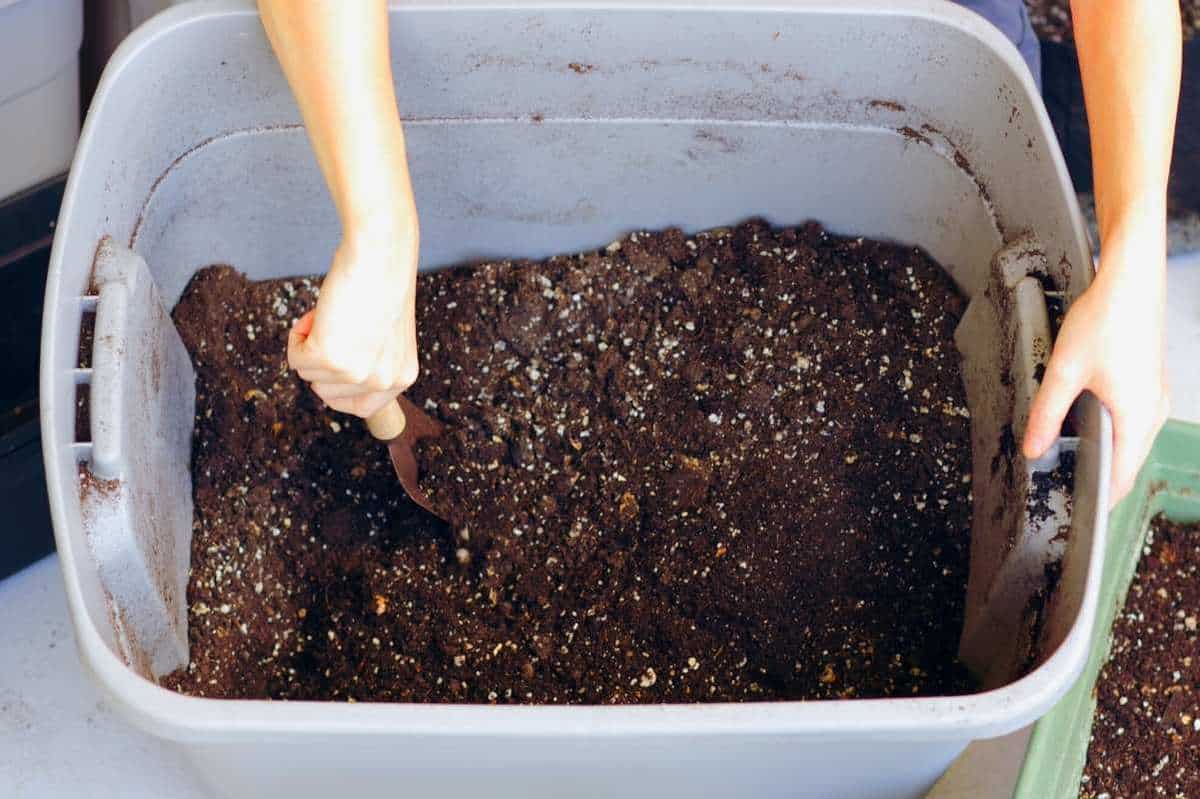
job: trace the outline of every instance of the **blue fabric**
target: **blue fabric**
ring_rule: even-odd
[[[1040,89],[1041,83],[1041,70],[1040,47],[1032,27],[1024,0],[955,0],[961,5],[974,11],[987,19],[1000,30],[1014,43],[1025,60]]]

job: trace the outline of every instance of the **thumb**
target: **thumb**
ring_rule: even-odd
[[[1025,457],[1031,459],[1039,458],[1051,447],[1061,434],[1062,424],[1074,401],[1085,387],[1086,373],[1083,354],[1069,346],[1069,341],[1060,340],[1060,346],[1056,347],[1048,364],[1042,384],[1032,403],[1021,450]]]
[[[313,326],[315,315],[315,310],[310,310],[297,320],[292,327],[291,333],[297,335],[302,340],[310,334]]]
[[[301,367],[302,348],[312,329],[314,321],[314,311],[309,311],[296,321],[289,332],[288,339],[287,356],[290,367],[296,369]]]

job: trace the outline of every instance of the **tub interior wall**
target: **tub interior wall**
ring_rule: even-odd
[[[407,126],[410,157],[422,228],[422,269],[436,268],[488,258],[543,257],[601,247],[633,230],[679,226],[690,231],[737,223],[753,215],[784,226],[814,218],[836,232],[922,244],[969,292],[1002,242],[989,209],[971,178],[937,151],[887,128],[687,121],[546,121],[420,122]],[[194,270],[210,263],[228,263],[258,279],[324,272],[339,238],[339,225],[302,128],[235,133],[206,143],[175,164],[151,194],[133,241],[171,304],[176,301]]]
[[[648,14],[638,10],[393,9],[392,52],[423,225],[422,261],[427,268],[492,255],[535,257],[601,245],[628,229],[676,224],[692,230],[761,214],[780,224],[815,218],[836,229],[920,244],[964,275],[989,258],[1004,231],[1066,229],[1051,168],[1041,185],[1005,179],[1000,163],[1031,158],[1052,166],[1053,158],[1012,88],[1008,69],[966,35],[919,15],[897,21],[883,3],[877,16],[838,14],[835,5],[815,20],[777,6],[757,14],[715,9]],[[107,184],[103,231],[136,244],[172,302],[179,294],[176,273],[224,259],[257,276],[322,271],[337,236],[336,222],[304,139],[294,102],[248,3],[245,14],[193,20],[173,45],[140,52],[142,79],[128,86],[130,113],[93,132],[115,157]],[[978,99],[942,92],[948,63],[979,83]],[[1052,262],[1077,256],[1069,242],[1044,239]],[[982,149],[978,137],[984,128],[1001,132]],[[670,58],[662,58],[664,29],[670,32]],[[872,54],[870,58],[843,59],[849,49]],[[989,225],[984,210],[990,205],[998,215]]]

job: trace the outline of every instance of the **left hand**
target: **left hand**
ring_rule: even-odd
[[[1113,418],[1114,433],[1110,496],[1113,506],[1128,493],[1168,414],[1169,404],[1164,361],[1165,339],[1165,242],[1161,232],[1141,235],[1112,235],[1101,249],[1101,265],[1095,281],[1071,306],[1060,330],[1041,387],[1033,403],[1022,448],[1026,458],[1040,457],[1060,435],[1062,423],[1077,395],[1088,389],[1106,406]]]

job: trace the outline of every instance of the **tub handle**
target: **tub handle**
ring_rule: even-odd
[[[95,477],[104,480],[125,480],[135,461],[155,462],[164,457],[159,450],[179,446],[180,430],[186,430],[184,450],[189,448],[195,377],[190,361],[144,259],[105,236],[98,245],[93,279],[98,291],[89,392],[91,445],[90,468]]]
[[[120,480],[125,474],[125,460],[122,442],[125,437],[126,416],[122,411],[125,376],[127,343],[130,339],[129,279],[137,267],[127,261],[134,253],[116,246],[110,236],[101,240],[95,260],[94,281],[98,288],[89,403],[90,409],[91,454],[90,468],[94,476],[103,480]]]
[[[97,571],[124,631],[119,644],[126,660],[148,676],[162,675],[187,662],[186,585],[192,521],[190,454],[195,379],[190,360],[145,260],[106,237],[99,243],[93,272],[98,294],[89,391],[91,447],[88,469],[100,483],[81,482],[81,516]]]

